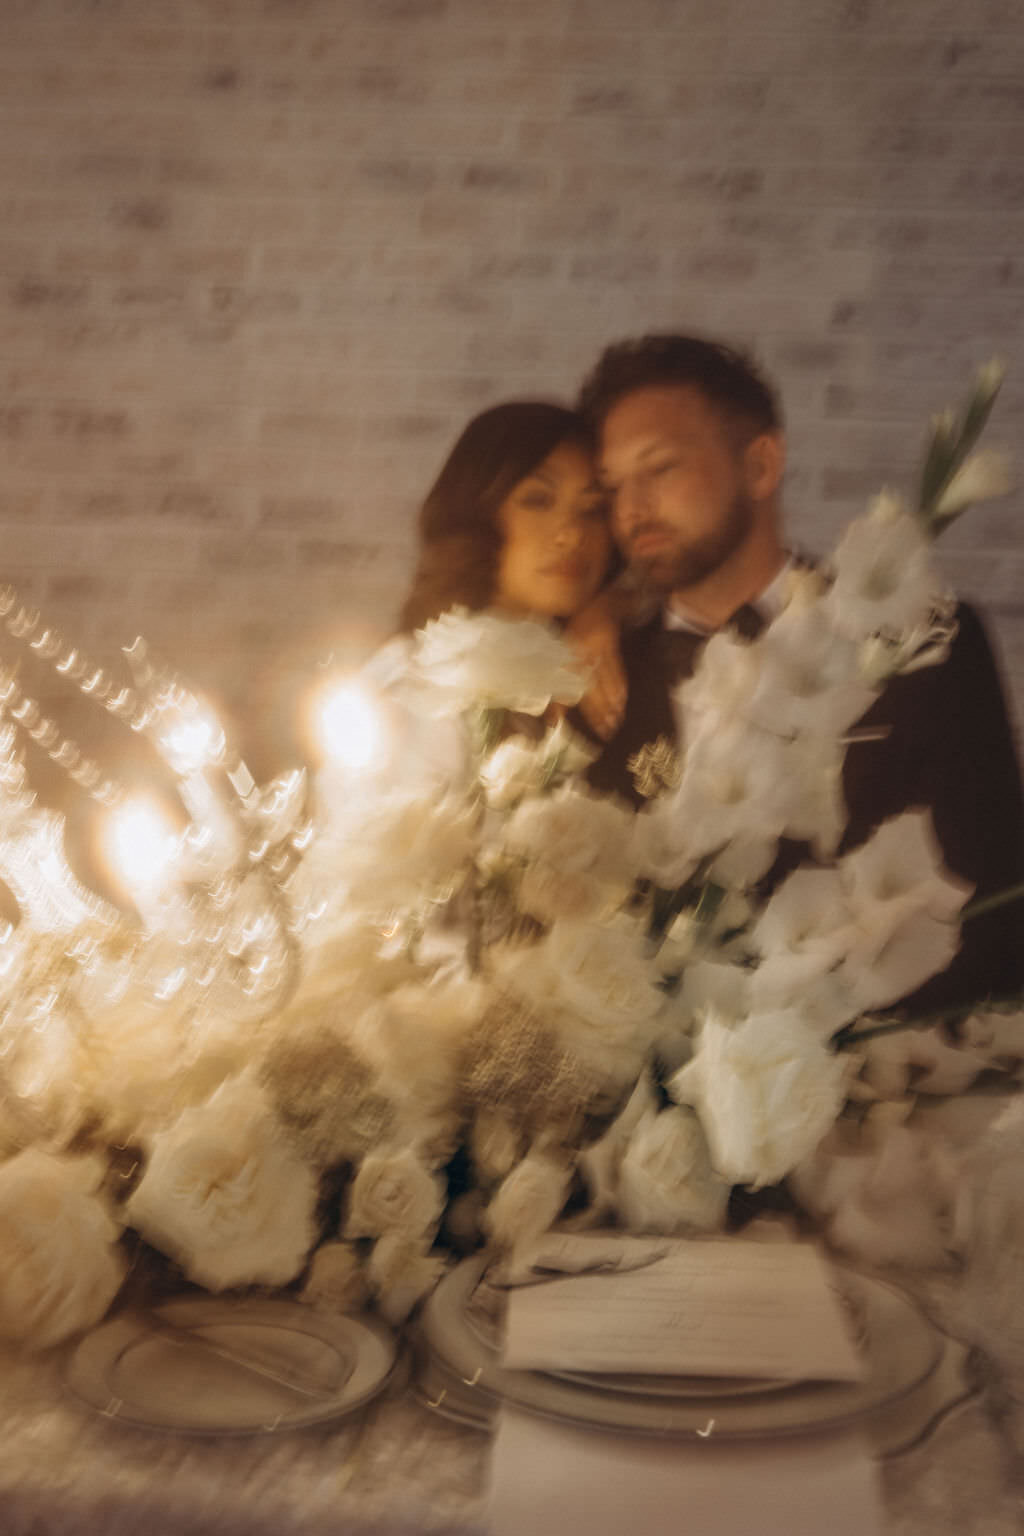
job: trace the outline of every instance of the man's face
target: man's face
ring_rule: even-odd
[[[607,415],[602,433],[601,478],[613,497],[613,527],[626,561],[658,591],[686,590],[720,568],[747,539],[755,519],[755,506],[745,484],[744,455],[735,427],[694,387],[687,385],[658,385],[641,388],[620,400]]]

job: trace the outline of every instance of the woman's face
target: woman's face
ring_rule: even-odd
[[[573,616],[596,594],[607,570],[611,548],[611,536],[605,500],[598,485],[593,462],[583,448],[568,441],[557,446],[529,475],[515,485],[498,509],[498,525],[504,537],[499,560],[495,606],[507,612],[562,618]]]

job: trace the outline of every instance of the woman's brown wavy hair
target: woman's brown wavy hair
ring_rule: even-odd
[[[584,420],[571,409],[543,401],[516,401],[494,406],[473,418],[459,437],[419,511],[419,561],[400,613],[399,630],[409,633],[458,604],[474,612],[486,608],[494,599],[502,538],[497,513],[509,493],[557,447],[566,442],[576,443],[591,455],[594,441]]]

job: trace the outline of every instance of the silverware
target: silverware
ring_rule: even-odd
[[[280,1370],[276,1367],[194,1329],[180,1327],[153,1310],[145,1310],[137,1314],[140,1323],[151,1333],[179,1347],[201,1351],[226,1361],[242,1370],[282,1387],[304,1397],[322,1401],[328,1399],[337,1393],[351,1374],[351,1363],[346,1361],[337,1381],[325,1386]]]

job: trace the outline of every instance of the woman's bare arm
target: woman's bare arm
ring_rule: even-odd
[[[627,693],[626,677],[621,657],[620,634],[622,626],[635,608],[635,595],[613,585],[599,593],[567,626],[566,638],[578,656],[591,671],[591,684],[578,707],[588,725],[602,741],[611,738],[624,716]]]

